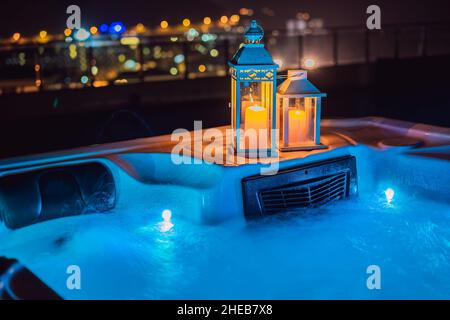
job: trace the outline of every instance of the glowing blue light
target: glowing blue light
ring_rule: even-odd
[[[386,199],[389,204],[393,200],[395,193],[393,189],[391,188],[389,188],[384,191],[386,198]]]
[[[164,211],[163,209],[162,216],[164,221],[169,222],[170,222],[172,214],[171,210],[167,209],[165,209]]]
[[[82,76],[81,79],[81,83],[85,84],[88,82],[89,78],[86,76]]]
[[[213,41],[217,39],[217,35],[213,34],[206,33],[201,36],[201,40],[204,42]]]
[[[126,29],[123,23],[119,22],[114,22],[110,25],[109,30],[109,32],[112,34],[121,34],[126,31],[124,30]]]
[[[74,36],[77,41],[83,41],[87,40],[90,36],[90,32],[83,28],[82,28],[78,30],[77,30]]]
[[[197,37],[199,36],[199,32],[193,28],[189,29],[186,33],[186,37],[188,41],[192,41]]]
[[[177,65],[178,64],[182,63],[185,59],[185,58],[183,54],[179,54],[174,57],[174,61]]]
[[[124,64],[124,67],[129,70],[135,69],[136,65],[136,61],[135,61],[131,59],[127,60]]]
[[[99,29],[101,33],[105,33],[109,30],[109,26],[106,24],[101,24],[99,28]]]
[[[163,221],[159,223],[159,227],[161,232],[166,232],[170,231],[173,227],[174,225],[171,221],[172,214],[171,210],[167,209],[165,209],[164,211],[163,209],[162,215]]]
[[[199,32],[193,28],[192,28],[190,29],[189,29],[187,33],[188,33],[189,36],[196,37],[199,35]]]

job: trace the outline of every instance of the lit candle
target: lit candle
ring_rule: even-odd
[[[256,131],[258,139],[258,146],[262,148],[267,148],[267,126],[268,118],[267,109],[263,107],[254,105],[249,107],[245,111],[245,117],[244,128],[246,131],[250,129],[254,129]],[[261,132],[258,130],[264,130]],[[251,136],[250,134],[247,136]]]
[[[247,101],[242,101],[241,104],[241,119],[243,119],[245,115],[246,109],[252,106],[257,106],[261,105],[261,101],[255,100],[255,101],[250,97],[251,100]]]
[[[289,119],[288,123],[289,133],[288,137],[289,141],[289,144],[299,144],[306,141],[307,135],[307,130],[306,115],[305,111],[294,109],[288,111],[288,119]]]

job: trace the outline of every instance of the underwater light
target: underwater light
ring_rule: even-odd
[[[164,211],[163,209],[162,216],[165,222],[166,221],[170,221],[171,219],[172,214],[171,210],[165,209]]]
[[[394,190],[391,188],[387,188],[389,189],[386,189],[384,193],[385,193],[386,199],[388,203],[392,203],[390,202],[392,201],[395,194]]]
[[[164,209],[166,210],[163,210],[162,215],[163,221],[159,223],[159,227],[161,232],[166,232],[171,230],[174,225],[173,224],[171,221],[172,212],[168,209]]]

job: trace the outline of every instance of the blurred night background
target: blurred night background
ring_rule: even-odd
[[[154,1],[135,0],[119,1],[7,1],[0,4],[0,129],[1,139],[0,158],[170,133],[177,128],[192,129],[194,120],[203,120],[204,127],[227,125],[230,121],[230,82],[227,64],[242,41],[242,34],[250,20],[255,19],[265,28],[265,43],[283,73],[288,69],[309,68],[309,79],[328,95],[323,104],[322,115],[326,118],[377,116],[450,127],[450,30],[449,1],[441,0],[405,1],[312,0],[308,1],[269,0],[247,1],[242,0]],[[381,7],[381,30],[367,30],[366,25],[366,7],[374,3]],[[66,29],[66,7],[76,3],[81,9],[81,30]]]

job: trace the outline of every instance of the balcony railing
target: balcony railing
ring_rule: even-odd
[[[97,37],[85,42],[54,41],[43,44],[20,45],[16,44],[8,44],[0,47],[0,94],[35,92],[41,90],[55,90],[71,88],[99,87],[111,85],[120,85],[150,81],[159,81],[205,77],[226,76],[228,71],[227,61],[239,46],[242,38],[240,34],[219,33],[213,34],[200,34],[192,41],[188,41],[183,34],[174,34],[169,37],[136,36],[113,39],[104,37]],[[409,57],[420,57],[450,54],[450,23],[396,25],[382,26],[382,30],[372,31],[362,27],[347,27],[320,29],[309,32],[292,33],[282,30],[266,32],[265,43],[282,70],[301,67],[314,68],[351,64],[371,63],[384,58],[399,59]]]

